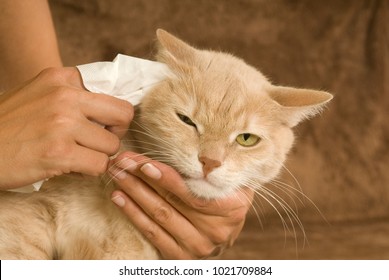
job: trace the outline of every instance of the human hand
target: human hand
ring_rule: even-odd
[[[0,189],[7,189],[19,187],[61,174],[72,172],[84,173],[90,175],[99,175],[106,171],[110,156],[118,151],[120,144],[119,137],[124,135],[133,116],[133,109],[130,103],[107,95],[89,93],[83,87],[80,74],[76,68],[51,68],[43,71],[36,77],[23,85],[0,95]]]
[[[124,152],[112,161],[109,171],[120,189],[112,192],[112,199],[122,210],[145,237],[157,248],[164,259],[201,259],[218,255],[226,248],[231,246],[239,234],[243,226],[246,215],[253,199],[254,192],[248,188],[243,188],[230,197],[216,200],[207,200],[194,197],[187,188],[181,176],[171,167],[138,154],[130,152]]]

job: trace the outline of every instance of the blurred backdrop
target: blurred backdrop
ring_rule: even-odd
[[[284,215],[286,226],[282,223],[275,210],[259,199],[255,202],[257,211],[250,211],[244,230],[234,246],[222,255],[220,259],[389,259],[389,85],[389,0],[328,0],[324,1],[296,0],[89,0],[50,0],[63,60],[66,65],[74,65],[112,59],[119,53],[151,59],[154,52],[155,32],[156,28],[163,28],[197,47],[226,51],[242,58],[263,72],[275,84],[326,90],[334,94],[335,98],[322,115],[300,125],[296,128],[297,142],[286,165],[290,172],[285,171],[280,180],[289,185],[288,191],[269,185],[275,191],[297,212],[304,227],[304,232],[295,221],[293,227],[287,215],[278,204],[274,203]],[[306,198],[297,191],[300,186]]]

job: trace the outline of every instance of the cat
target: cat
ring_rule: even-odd
[[[243,185],[258,189],[277,176],[294,141],[292,129],[301,121],[319,113],[332,98],[331,94],[321,91],[275,86],[260,72],[240,59],[228,53],[197,49],[163,30],[158,29],[157,33],[158,47],[157,60],[168,65],[174,75],[154,87],[144,98],[138,106],[127,136],[123,141],[122,150],[130,149],[166,163],[178,170],[193,194],[208,199],[213,199],[231,195]],[[0,192],[0,259],[158,259],[160,254],[129,222],[110,200],[110,194],[116,188],[112,182],[105,182],[99,178],[88,178],[69,176],[60,176],[45,183],[39,192],[24,194],[4,191]]]

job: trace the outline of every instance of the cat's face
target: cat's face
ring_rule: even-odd
[[[242,61],[228,54],[196,50],[164,31],[158,31],[158,37],[161,44],[159,60],[169,65],[174,75],[151,91],[143,100],[136,121],[144,132],[136,134],[136,146],[142,145],[142,151],[156,159],[165,162],[174,167],[182,174],[188,186],[194,194],[207,198],[215,198],[225,196],[243,186],[258,188],[276,176],[281,168],[287,154],[293,143],[293,134],[291,129],[301,118],[317,113],[317,108],[332,98],[328,93],[272,86],[262,74]]]

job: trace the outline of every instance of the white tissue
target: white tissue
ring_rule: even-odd
[[[101,93],[110,95],[128,101],[133,105],[138,105],[147,92],[155,85],[172,75],[168,66],[162,63],[119,54],[112,62],[98,62],[87,64],[77,66],[82,78],[83,83],[86,89],[93,93]],[[11,190],[18,192],[29,192],[38,191],[46,180],[42,180],[31,185]]]
[[[77,66],[81,74],[84,85],[90,92],[108,94],[128,101],[134,105],[138,104],[144,95],[151,87],[167,78],[171,73],[167,65],[162,63],[119,54],[112,62],[99,62]]]

